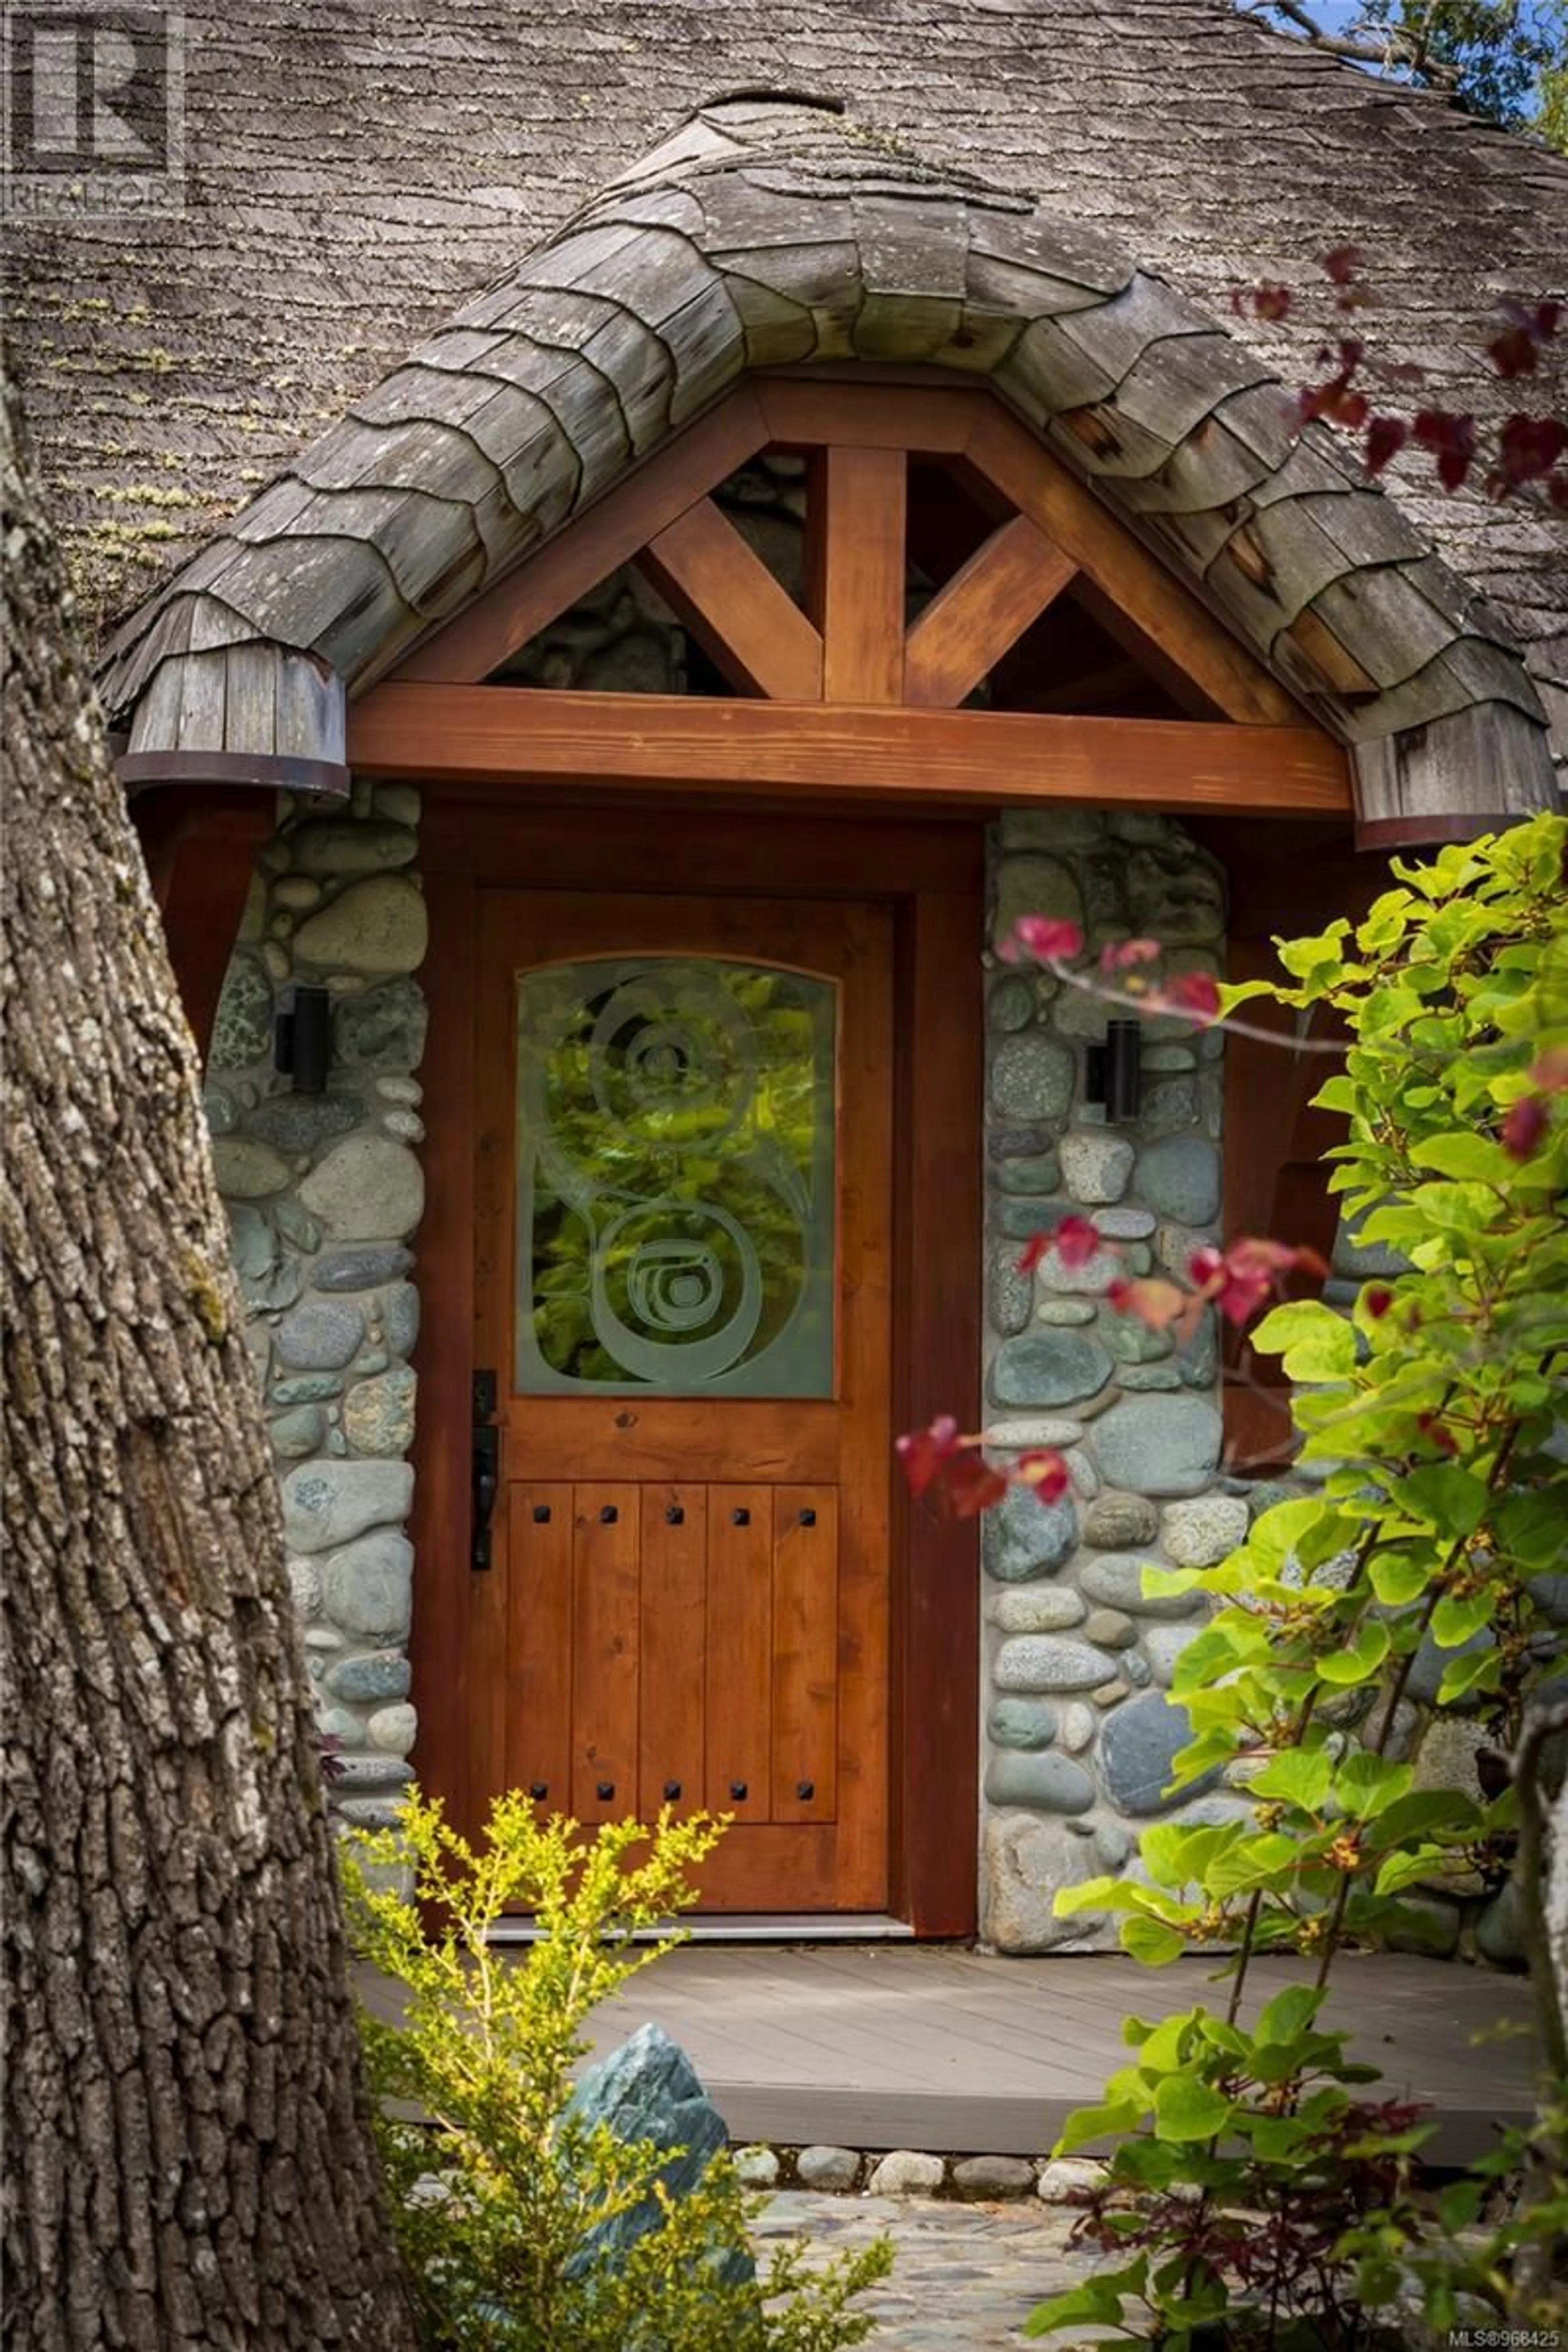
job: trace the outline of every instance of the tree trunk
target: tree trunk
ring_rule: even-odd
[[[4,1258],[7,1564],[3,1583],[6,2023],[5,2261],[8,2340],[37,2347],[365,2347],[401,2352],[416,2342],[369,2137],[309,1694],[290,1606],[279,1512],[199,1108],[197,1068],[136,844],[107,765],[100,724],[69,625],[66,584],[7,392],[0,446],[6,517],[7,776],[3,976],[8,1004]]]

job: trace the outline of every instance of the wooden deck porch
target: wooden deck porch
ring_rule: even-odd
[[[888,1943],[866,1946],[689,1945],[664,1957],[597,2016],[597,2043],[607,2046],[651,2018],[687,2050],[738,2141],[1031,2155],[1047,2152],[1069,2110],[1097,2096],[1107,2074],[1128,2057],[1120,2029],[1129,2011],[1153,2017],[1226,1994],[1201,1962],[1150,1971],[1125,1958],[1090,1956],[1013,1959],[948,1948]],[[1439,2125],[1427,2160],[1451,2166],[1481,2152],[1500,2127],[1530,2112],[1529,1990],[1523,1980],[1463,1966],[1402,1956],[1363,1955],[1341,1961],[1326,2018],[1353,2030],[1357,2053],[1384,2069],[1391,2093],[1434,2102]],[[1300,1971],[1300,1963],[1276,1959],[1256,1964],[1248,1978],[1246,2013]]]

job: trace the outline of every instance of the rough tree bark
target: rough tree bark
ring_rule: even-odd
[[[3,1578],[6,2050],[4,2245],[7,2343],[55,2347],[411,2348],[415,2341],[368,2133],[308,1693],[290,1605],[279,1517],[199,1108],[197,1070],[139,853],[106,762],[100,720],[70,631],[67,589],[7,391],[0,444],[5,506],[7,785],[3,979],[8,1004],[4,1265],[7,1564]]]

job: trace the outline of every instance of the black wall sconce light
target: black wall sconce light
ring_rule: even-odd
[[[274,1068],[291,1077],[295,1093],[318,1096],[325,1090],[330,1055],[330,997],[325,986],[300,984],[289,991],[280,1002],[274,1019]]]
[[[1141,1104],[1141,1028],[1136,1019],[1110,1020],[1104,1045],[1089,1047],[1086,1093],[1089,1102],[1103,1105],[1108,1124],[1121,1125],[1136,1120]]]

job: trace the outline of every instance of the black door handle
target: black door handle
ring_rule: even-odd
[[[492,1565],[491,1522],[499,1490],[500,1431],[489,1420],[497,1408],[497,1386],[494,1372],[481,1371],[473,1375],[473,1407],[474,1423],[472,1432],[470,1565],[473,1570],[489,1570]]]

